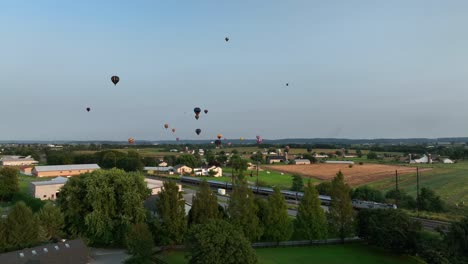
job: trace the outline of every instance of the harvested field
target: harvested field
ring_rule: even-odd
[[[346,182],[352,186],[356,186],[388,178],[395,177],[395,170],[398,170],[399,175],[415,173],[416,169],[415,167],[390,165],[374,164],[365,164],[361,165],[355,164],[350,169],[348,164],[312,164],[310,165],[281,165],[263,166],[263,168],[275,171],[278,171],[291,174],[297,174],[306,177],[316,178],[322,180],[330,180],[335,177],[337,172],[341,170],[344,175]],[[432,170],[429,168],[423,168],[425,169],[420,169],[420,171]]]

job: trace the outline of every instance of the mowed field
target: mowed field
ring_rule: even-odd
[[[331,180],[340,171],[344,174],[345,180],[350,186],[356,186],[394,177],[397,170],[399,175],[402,175],[413,173],[417,170],[415,167],[393,165],[373,164],[362,164],[364,165],[355,164],[350,168],[348,164],[323,164],[299,165],[273,165],[263,166],[263,168],[291,174],[297,174],[306,177],[316,178],[320,180]],[[432,169],[430,168],[424,168],[419,171],[427,171]]]

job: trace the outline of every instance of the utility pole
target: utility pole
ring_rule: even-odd
[[[399,171],[395,170],[395,177],[396,191],[400,190],[399,189],[398,182],[398,172]]]
[[[257,164],[256,168],[257,176],[256,174],[257,178],[256,181],[257,191],[258,193],[258,186],[259,188],[258,184],[259,170],[259,161],[257,158]]]
[[[416,202],[417,206],[417,210],[419,210],[419,200],[420,202],[419,195],[419,169],[417,166],[416,170],[417,168],[417,200]]]

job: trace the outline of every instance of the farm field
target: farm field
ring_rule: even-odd
[[[344,175],[346,182],[352,186],[356,186],[388,178],[394,179],[395,174],[395,170],[398,170],[399,175],[402,175],[414,172],[417,169],[414,167],[393,165],[375,164],[362,164],[364,165],[355,164],[350,168],[348,164],[325,164],[300,165],[272,165],[262,166],[266,169],[292,174],[298,174],[305,177],[315,178],[321,180],[330,180],[335,177],[337,172],[341,170]],[[424,168],[419,171],[424,171],[431,170],[431,168]]]
[[[261,186],[275,187],[276,186],[282,189],[290,189],[292,185],[292,174],[284,173],[282,176],[280,172],[271,171],[268,175],[267,171],[263,170],[264,171],[259,171],[259,182]],[[231,182],[231,176],[224,176],[222,177],[196,177],[199,178],[203,178],[207,180],[211,180],[227,182]],[[252,185],[255,185],[256,181],[256,171],[252,171],[253,178],[249,176],[251,171],[246,171],[245,176],[246,180]],[[231,172],[230,168],[223,168],[223,174],[230,174]],[[312,183],[319,182],[319,180],[315,179],[311,179]],[[307,184],[307,179],[304,179],[304,183]]]
[[[447,204],[451,213],[455,213],[461,215],[468,215],[468,162],[460,162],[455,164],[437,164],[419,165],[423,168],[431,168],[433,170],[420,172],[420,188],[425,187],[429,188],[435,191]],[[403,175],[399,178],[399,188],[404,190],[411,195],[416,196],[416,173],[412,173]],[[386,191],[395,188],[395,179],[388,178],[370,183],[368,185],[379,190]]]
[[[352,264],[365,264],[369,263],[392,264],[410,264],[423,263],[413,258],[405,256],[398,256],[389,254],[381,250],[358,244],[352,245],[331,245],[311,247],[277,248],[272,248],[256,249],[256,251],[260,264],[316,263],[339,264],[343,263]],[[163,260],[169,263],[180,264],[188,263],[188,259],[185,258],[186,251],[173,251],[171,252],[166,252],[160,255]]]

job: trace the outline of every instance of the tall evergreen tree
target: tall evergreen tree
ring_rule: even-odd
[[[274,193],[268,197],[268,207],[266,220],[265,227],[265,238],[268,240],[278,242],[287,240],[291,237],[293,230],[291,222],[288,215],[286,202],[278,187],[274,187]]]
[[[59,208],[55,206],[51,203],[47,203],[37,214],[37,219],[38,217],[39,224],[44,231],[46,240],[54,239],[58,239],[62,236],[62,232],[64,225],[64,218]]]
[[[321,207],[321,202],[318,196],[318,192],[309,180],[307,187],[306,186],[304,196],[300,203],[295,221],[295,231],[299,237],[310,240],[319,239],[327,239],[327,229],[328,223],[324,211]]]
[[[234,225],[240,227],[243,231],[245,237],[251,241],[255,241],[259,239],[262,235],[258,217],[257,215],[258,209],[254,199],[254,195],[251,189],[249,189],[245,180],[241,180],[238,184],[235,184],[228,204],[228,214],[230,217],[230,222]]]
[[[292,184],[291,190],[293,191],[302,192],[304,188],[304,185],[302,177],[299,175],[293,175]]]
[[[351,201],[350,194],[350,188],[344,181],[344,176],[340,170],[332,181],[331,188],[331,204],[329,208],[330,222],[332,227],[337,234],[341,239],[343,243],[345,238],[345,237],[352,234],[353,230],[354,214]]]
[[[205,222],[210,219],[220,219],[222,216],[218,208],[217,198],[210,189],[210,185],[206,181],[202,181],[199,189],[195,195],[192,200],[192,205],[190,215],[190,224],[201,224]]]
[[[182,194],[175,182],[164,182],[163,188],[159,195],[159,199],[156,201],[157,223],[158,228],[161,234],[161,242],[166,245],[171,245],[180,244],[182,241],[187,228],[187,220],[185,214],[185,203]]]
[[[0,200],[10,200],[13,195],[18,192],[19,188],[18,177],[18,171],[16,168],[8,167],[4,167],[0,169]]]
[[[152,235],[146,223],[137,223],[132,225],[127,234],[126,242],[127,250],[133,256],[128,259],[124,262],[127,264],[133,263],[138,264],[149,264],[153,263],[153,253],[154,243]]]
[[[17,249],[34,246],[38,241],[38,236],[39,226],[37,221],[33,214],[31,209],[23,202],[18,202],[12,209],[9,214],[6,221],[6,227],[8,231],[8,239],[7,237],[8,245],[13,249]]]

